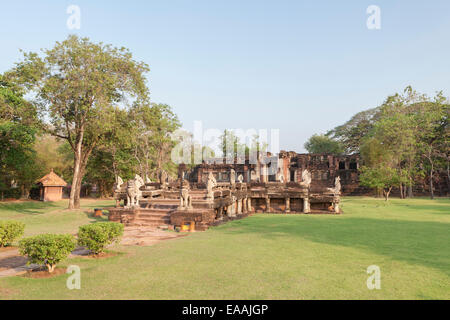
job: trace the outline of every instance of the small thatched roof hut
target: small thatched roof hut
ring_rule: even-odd
[[[67,184],[63,179],[53,172],[53,168],[50,173],[41,178],[38,182],[38,184],[40,187],[40,201],[58,201],[62,199],[62,192],[63,188],[67,186]]]

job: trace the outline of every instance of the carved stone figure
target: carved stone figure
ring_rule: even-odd
[[[180,195],[180,204],[179,209],[185,210],[192,209],[192,198],[190,194],[190,188],[189,183],[184,183],[181,190]]]
[[[311,174],[306,168],[302,173],[302,182],[300,184],[309,188],[310,185],[312,180],[311,178]]]
[[[230,216],[233,217],[235,217],[237,212],[237,197],[233,195],[232,194],[231,199],[232,200]]]
[[[337,176],[335,179],[335,192],[336,194],[340,194],[341,189],[340,176]]]
[[[168,178],[168,174],[165,172],[167,171],[161,170],[159,174],[159,181],[161,185],[161,188],[164,189],[167,187]]]
[[[327,191],[334,194],[339,195],[341,191],[340,175],[335,178],[335,184],[334,188],[327,188]]]
[[[256,182],[258,179],[258,177],[255,171],[256,170],[251,170],[250,175],[250,179],[252,182]]]
[[[121,177],[119,175],[116,183],[115,186],[114,190],[115,188],[115,192],[120,192],[121,188],[124,183]]]
[[[230,172],[230,183],[233,187],[235,185],[236,179],[236,173],[234,169],[231,169]]]
[[[243,176],[241,173],[238,177],[238,181],[239,183],[243,183]]]
[[[136,174],[134,179],[127,182],[127,188],[126,192],[127,194],[127,208],[135,207],[139,207],[139,201],[142,195],[142,191],[139,189],[145,184],[143,180],[140,176]]]
[[[217,182],[212,172],[209,172],[207,182],[207,198],[208,200],[212,200],[214,199],[214,195],[213,188],[217,186]]]

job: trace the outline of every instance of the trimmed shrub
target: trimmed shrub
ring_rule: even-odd
[[[74,250],[76,242],[73,236],[68,234],[43,234],[23,239],[19,243],[19,248],[20,254],[29,257],[29,263],[35,263],[41,265],[45,265],[50,273],[54,271],[56,264],[68,257],[72,250]]]
[[[7,220],[5,221],[0,221],[0,247],[4,247],[9,246],[13,243],[14,240],[22,236],[24,232],[25,227],[24,223],[17,221],[11,220]]]
[[[120,223],[112,222],[101,222],[82,226],[79,227],[78,238],[78,245],[86,247],[92,252],[96,255],[103,252],[106,246],[110,244],[119,240],[123,233],[124,226]]]

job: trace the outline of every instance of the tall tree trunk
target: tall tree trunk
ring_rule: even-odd
[[[412,178],[410,177],[409,176],[408,192],[408,198],[412,198],[414,197],[413,193],[412,184]]]
[[[387,191],[384,189],[383,190],[384,195],[385,197],[385,201],[388,201],[390,192],[391,192],[392,188],[393,187],[389,187]]]
[[[80,208],[80,202],[81,192],[82,180],[83,176],[80,169],[80,172],[77,178],[76,187],[77,192],[76,192],[74,196],[74,200],[75,208],[78,209]]]
[[[78,209],[79,207],[79,198],[80,190],[78,187],[78,182],[80,174],[80,164],[81,160],[79,155],[75,155],[74,158],[74,171],[69,201],[69,209]],[[76,200],[77,196],[78,198],[78,203]]]
[[[432,201],[434,198],[434,192],[433,187],[434,189],[433,182],[433,177],[434,171],[433,164],[431,164],[430,177],[430,193]]]
[[[403,185],[401,182],[399,186],[400,194],[400,199],[404,199],[403,186]]]
[[[80,178],[81,173],[82,155],[82,146],[84,134],[84,129],[85,128],[81,127],[77,136],[75,140],[75,146],[71,143],[74,153],[74,171],[71,190],[70,194],[69,203],[69,209],[80,209],[79,203],[80,189],[78,185],[78,182]]]

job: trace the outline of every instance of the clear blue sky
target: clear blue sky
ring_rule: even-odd
[[[415,1],[410,0],[298,1],[132,1],[73,0],[69,1],[2,1],[0,16],[1,49],[0,54],[0,73],[8,69],[20,58],[19,48],[29,51],[52,47],[56,40],[62,40],[71,33],[87,36],[93,40],[128,47],[138,59],[149,63],[151,70],[148,77],[152,101],[171,105],[187,129],[191,129],[195,120],[201,120],[205,128],[280,129],[280,148],[303,152],[303,143],[314,133],[322,133],[346,121],[356,112],[379,105],[387,95],[400,91],[408,85],[429,94],[441,89],[448,96],[450,80],[450,0]],[[69,30],[66,25],[67,16],[66,9],[71,3],[81,7],[81,30]],[[381,30],[368,30],[366,8],[373,4],[381,7]]]

